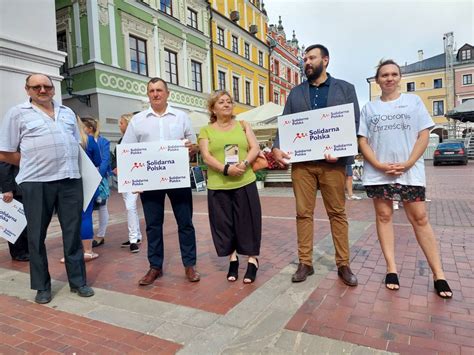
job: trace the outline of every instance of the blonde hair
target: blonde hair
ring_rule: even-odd
[[[81,117],[82,122],[84,125],[86,127],[92,130],[94,138],[97,139],[100,133],[99,126],[99,121],[94,118],[90,116],[84,116],[86,117]]]
[[[85,149],[87,148],[88,138],[87,134],[84,131],[84,125],[79,115],[76,115],[76,118],[78,126],[80,137],[80,145]]]
[[[134,116],[133,113],[126,113],[121,115],[119,120],[124,120],[127,124],[127,126],[130,122],[133,116]]]
[[[225,90],[218,90],[211,94],[208,99],[207,106],[208,111],[210,116],[210,123],[212,123],[216,122],[217,118],[213,111],[213,109],[217,101],[223,96],[228,96],[230,99],[233,106],[234,102],[233,98],[229,92]],[[234,114],[231,118],[235,118]]]

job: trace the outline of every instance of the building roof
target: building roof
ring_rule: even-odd
[[[401,67],[402,74],[414,73],[419,72],[445,68],[445,53],[443,53],[438,55]]]

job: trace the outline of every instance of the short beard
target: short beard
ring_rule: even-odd
[[[312,67],[312,73],[308,75],[306,70],[305,69],[305,73],[309,82],[312,82],[318,79],[321,75],[323,71],[323,64],[321,63],[320,65],[316,67]]]

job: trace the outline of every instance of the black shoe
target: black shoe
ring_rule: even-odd
[[[47,290],[38,290],[35,298],[35,302],[39,304],[45,304],[49,303],[52,299],[51,290],[49,289]]]
[[[229,266],[227,277],[227,280],[230,282],[235,282],[238,278],[239,260],[237,255],[237,259],[234,261],[230,261]]]
[[[23,262],[28,262],[29,260],[29,254],[23,254],[25,255],[21,255],[13,257],[12,256],[12,260]]]
[[[90,297],[94,295],[95,294],[92,288],[86,285],[85,285],[78,288],[72,288],[69,290],[73,293],[77,293],[80,297]]]
[[[99,241],[98,241],[94,239],[92,242],[92,246],[93,248],[98,247],[104,244],[105,242],[105,238],[103,238]]]
[[[259,267],[258,259],[256,258],[255,257],[257,264],[255,264],[248,262],[247,270],[245,275],[244,276],[243,283],[248,284],[255,282],[257,271]]]
[[[140,249],[137,243],[130,243],[130,252],[133,253],[137,253],[141,250]]]
[[[131,243],[129,242],[131,241],[127,241],[125,243],[124,241],[121,245],[121,248],[125,248],[129,247]],[[141,244],[141,240],[136,240],[138,241],[134,244]]]

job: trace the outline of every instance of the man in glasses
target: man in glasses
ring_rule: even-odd
[[[31,288],[38,291],[34,301],[42,304],[50,302],[52,298],[51,291],[51,282],[45,245],[47,229],[52,217],[53,211],[56,207],[62,232],[66,270],[71,291],[83,297],[94,296],[94,291],[86,285],[86,274],[80,232],[83,199],[82,184],[79,169],[79,132],[74,112],[65,106],[60,105],[53,100],[55,92],[51,78],[42,74],[32,74],[27,77],[25,88],[29,100],[10,109],[4,117],[0,132],[0,159],[18,164],[21,158],[21,165],[16,180],[23,194],[23,201],[27,225],[28,242],[30,257],[30,266]]]

